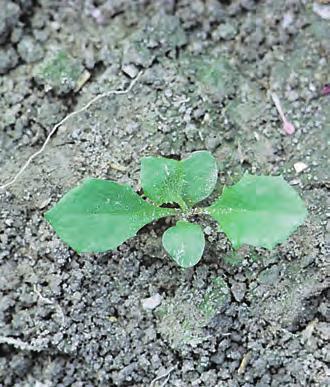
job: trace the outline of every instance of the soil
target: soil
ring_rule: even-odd
[[[330,233],[329,192],[329,156],[330,112],[328,95],[320,97],[320,91],[329,80],[330,22],[314,12],[311,1],[286,0],[270,1],[165,0],[103,1],[0,0],[0,184],[9,181],[32,153],[40,148],[53,125],[100,93],[125,89],[142,69],[142,74],[130,92],[102,99],[58,129],[42,154],[33,161],[15,183],[0,193],[0,386],[229,386],[328,386],[330,382],[327,366],[329,359],[329,282],[327,278]],[[77,254],[60,241],[42,215],[70,189],[87,176],[101,177],[131,184],[139,192],[139,161],[142,156],[154,154],[182,158],[199,149],[208,149],[216,157],[220,170],[216,196],[224,185],[234,183],[247,171],[257,174],[283,175],[299,192],[309,209],[308,221],[284,243],[271,252],[245,246],[235,252],[226,238],[204,219],[198,219],[207,234],[207,247],[201,262],[192,269],[180,270],[161,248],[161,236],[171,221],[161,221],[146,227],[115,251],[99,255]],[[279,116],[269,95],[270,90],[276,92],[296,130],[292,137],[284,134]],[[298,173],[295,169],[297,161],[308,167]],[[168,376],[151,381],[169,372]]]

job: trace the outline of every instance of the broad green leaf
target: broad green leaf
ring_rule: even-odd
[[[238,248],[243,244],[247,244],[271,249],[277,244],[284,241],[298,226],[302,224],[307,214],[304,204],[294,189],[281,177],[259,176],[254,176],[246,174],[238,183],[229,188],[225,187],[222,196],[210,207],[206,208],[206,213],[210,214],[220,224],[222,231],[226,234],[233,244],[234,248]]]
[[[198,263],[201,258],[202,257],[205,245],[205,241],[203,231],[199,225],[190,223],[185,221],[178,221],[176,225],[165,231],[162,240],[164,248],[177,264],[184,268],[191,267]]]
[[[174,209],[159,208],[146,202],[141,198],[127,185],[122,185],[112,181],[97,179],[87,179],[79,186],[71,190],[50,210],[46,212],[45,217],[55,230],[62,240],[78,252],[103,252],[117,247],[129,238],[133,237],[140,228],[152,221],[174,213]]]
[[[216,161],[210,152],[204,151],[198,151],[193,153],[186,159],[179,161],[162,157],[146,157],[141,160],[141,184],[145,194],[149,198],[159,205],[166,203],[177,203],[184,209],[208,197],[212,192],[216,184],[218,171]]]

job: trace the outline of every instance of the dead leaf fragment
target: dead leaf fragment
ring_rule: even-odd
[[[85,70],[82,74],[78,80],[75,88],[74,91],[77,92],[84,86],[86,82],[90,79],[91,75],[89,71]]]
[[[237,372],[238,372],[239,375],[243,374],[245,371],[247,365],[250,359],[252,354],[250,353],[252,352],[247,352],[243,357],[239,368]]]

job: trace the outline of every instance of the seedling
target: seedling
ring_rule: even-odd
[[[45,216],[62,240],[78,252],[102,252],[115,249],[125,241],[134,236],[143,226],[162,217],[175,216],[179,218],[175,226],[170,227],[163,235],[163,247],[179,266],[186,268],[196,265],[202,257],[205,244],[205,239],[202,229],[199,225],[188,220],[194,215],[207,214],[218,222],[220,231],[224,232],[230,240],[234,248],[238,248],[243,244],[270,249],[287,238],[304,220],[307,214],[304,204],[296,192],[282,177],[256,176],[245,174],[239,182],[231,187],[224,187],[222,194],[211,206],[201,208],[194,205],[208,197],[213,191],[217,181],[218,171],[216,162],[212,154],[206,151],[197,151],[182,161],[161,157],[143,157],[141,164],[141,183],[146,201],[130,187],[113,181],[91,178],[84,180],[82,184],[68,192]]]

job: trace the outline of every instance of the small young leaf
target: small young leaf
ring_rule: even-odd
[[[177,203],[184,209],[189,206],[189,207],[206,198],[211,194],[216,184],[218,171],[216,161],[210,152],[204,151],[198,151],[191,154],[188,158],[181,161],[160,157],[146,157],[141,160],[141,184],[145,194],[149,198],[159,205],[166,203]]]
[[[190,223],[185,221],[178,221],[176,225],[165,231],[162,240],[164,248],[177,264],[184,268],[191,267],[198,263],[201,258],[202,257],[205,245],[205,241],[203,231],[199,225]]]
[[[255,246],[263,247],[271,249],[277,244],[285,240],[298,226],[302,224],[307,214],[304,204],[294,189],[281,177],[259,176],[254,176],[246,174],[237,184],[229,188],[225,187],[222,195],[212,206],[207,208],[206,212],[212,216],[220,224],[221,228],[231,241],[234,247],[237,248],[246,243]]]
[[[55,230],[62,240],[78,252],[103,252],[117,247],[129,238],[133,237],[140,228],[152,221],[162,217],[175,214],[173,209],[159,208],[148,203],[141,198],[128,186],[119,184],[113,181],[97,179],[87,179],[79,186],[70,191],[50,210],[46,212],[45,217]]]
[[[155,203],[159,205],[166,203],[178,203],[182,204],[183,200],[182,196],[183,178],[183,171],[182,164],[178,161],[162,157],[152,157],[151,156],[142,158],[141,163],[141,184],[145,195],[151,199]]]
[[[198,151],[191,154],[188,158],[181,161],[184,172],[184,181],[182,193],[183,198],[186,203],[191,206],[208,197],[213,191],[216,185],[218,174],[218,169],[216,161],[212,154],[207,151]]]

